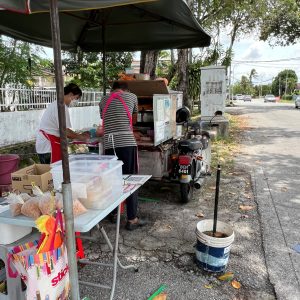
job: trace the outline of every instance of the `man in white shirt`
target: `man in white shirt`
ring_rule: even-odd
[[[59,142],[60,144],[59,135],[59,126],[57,106],[57,101],[55,101],[49,105],[42,116],[36,140],[36,150],[39,156],[40,162],[43,164],[47,164],[55,162],[60,157]],[[82,90],[75,84],[71,83],[64,87],[64,95],[65,111],[66,119],[67,137],[70,139],[82,140],[84,141],[88,139],[89,135],[85,133],[81,134],[75,132],[70,129],[71,125],[69,111],[68,107],[73,101],[77,101],[82,95]]]

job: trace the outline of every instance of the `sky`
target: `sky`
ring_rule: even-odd
[[[294,45],[283,47],[278,46],[272,47],[266,42],[256,40],[252,38],[247,38],[247,39],[238,41],[234,45],[234,59],[232,67],[233,81],[234,82],[240,79],[242,75],[249,75],[252,69],[257,70],[258,78],[253,79],[253,83],[258,85],[271,83],[272,79],[281,71],[285,69],[291,69],[295,71],[298,77],[298,82],[300,82],[300,43]]]

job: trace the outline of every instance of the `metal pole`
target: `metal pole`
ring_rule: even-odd
[[[229,71],[229,77],[228,75],[229,81],[228,83],[229,87],[229,99],[232,104],[233,102],[233,97],[232,92],[231,79],[232,71],[231,64],[230,62]]]
[[[102,58],[103,78],[103,95],[106,95],[106,57],[105,34],[105,24],[103,21],[102,28],[102,46],[103,44],[102,53]]]
[[[288,71],[286,74],[285,87],[285,97],[287,94],[287,83],[288,75]]]
[[[213,237],[215,236],[217,225],[218,206],[219,194],[220,176],[221,171],[221,167],[219,164],[217,168],[216,186],[215,199],[214,214],[213,231]]]
[[[66,130],[65,108],[64,99],[63,80],[61,56],[60,27],[59,25],[58,0],[50,0],[50,15],[52,39],[54,58],[55,74],[57,98],[57,104],[59,124],[59,128],[61,143],[62,164],[63,170],[63,179],[64,181],[62,186],[64,211],[66,234],[66,243],[68,254],[68,259],[70,279],[71,295],[71,300],[79,300],[79,292],[78,275],[76,254],[75,239],[74,226],[73,207],[72,194],[70,180],[70,175],[68,155],[68,148]]]

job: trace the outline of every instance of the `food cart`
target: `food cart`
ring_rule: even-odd
[[[152,175],[152,179],[161,180],[164,176],[168,176],[168,164],[170,155],[174,146],[174,140],[179,139],[182,135],[182,125],[176,125],[176,111],[183,106],[182,92],[173,91],[168,88],[163,80],[133,80],[127,81],[128,89],[138,97],[138,110],[137,121],[134,127],[136,133],[140,168],[140,173]]]

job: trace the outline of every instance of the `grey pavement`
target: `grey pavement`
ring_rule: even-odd
[[[270,280],[274,287],[277,299],[292,300],[300,299],[300,254],[291,248],[300,243],[300,149],[299,145],[300,131],[300,111],[296,110],[292,104],[269,103],[265,104],[257,100],[249,104],[241,104],[229,111],[242,115],[248,119],[249,128],[246,128],[244,144],[239,159],[252,170],[252,180],[255,198],[257,202],[262,228],[263,245],[265,254],[267,268]]]

